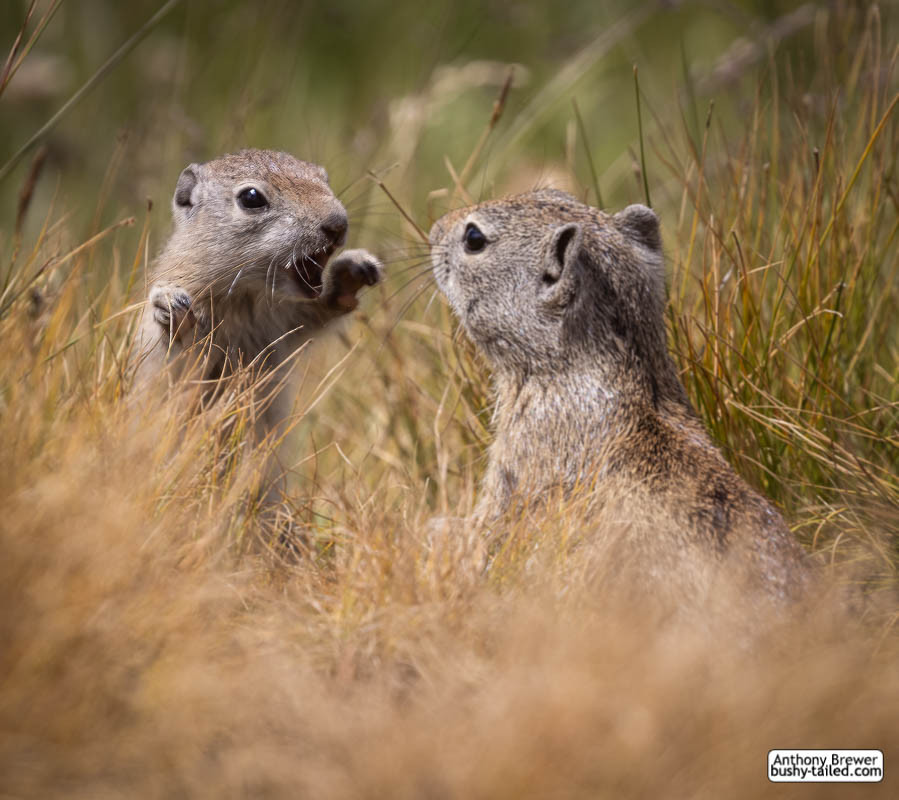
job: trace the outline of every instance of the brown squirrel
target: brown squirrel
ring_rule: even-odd
[[[606,505],[615,505],[619,517],[644,521],[639,547],[647,560],[737,561],[775,597],[793,597],[807,580],[804,553],[775,509],[740,478],[717,450],[690,404],[668,351],[664,320],[665,298],[664,269],[658,216],[649,208],[635,204],[612,216],[590,207],[564,192],[541,190],[456,210],[437,220],[430,233],[434,277],[467,333],[492,367],[496,393],[495,432],[475,517],[488,523],[516,506],[533,505],[554,490],[570,495],[585,488]]]
[[[214,381],[241,365],[256,363],[260,373],[275,373],[303,343],[334,319],[357,307],[356,291],[381,279],[381,263],[365,250],[348,250],[328,261],[345,240],[348,226],[346,210],[330,189],[324,168],[281,152],[247,149],[200,164],[191,164],[180,173],[173,199],[174,229],[151,271],[151,288],[140,326],[138,381],[157,374],[196,342],[204,344],[200,378]],[[262,436],[287,415],[284,386],[262,413],[257,429]],[[182,369],[192,360],[183,356]]]

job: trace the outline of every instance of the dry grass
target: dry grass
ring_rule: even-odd
[[[817,72],[804,80],[778,69],[747,74],[741,125],[717,115],[691,137],[675,109],[644,108],[647,150],[667,171],[651,178],[672,268],[672,338],[690,396],[740,472],[780,503],[801,539],[830,562],[837,581],[854,580],[869,598],[863,613],[845,611],[831,598],[789,620],[725,592],[698,611],[673,608],[636,586],[623,591],[584,532],[574,505],[513,523],[490,571],[481,571],[478,532],[436,533],[425,523],[433,515],[464,515],[472,506],[488,433],[488,377],[440,303],[401,285],[418,273],[423,253],[398,215],[371,245],[386,256],[395,277],[366,301],[355,321],[305,358],[292,445],[290,508],[299,557],[287,552],[253,505],[263,455],[247,444],[253,393],[242,392],[203,415],[186,416],[162,396],[138,399],[128,393],[133,303],[141,298],[149,216],[137,248],[124,253],[113,230],[72,245],[63,210],[51,210],[38,241],[21,243],[17,225],[2,241],[8,269],[0,282],[0,604],[0,793],[12,797],[696,797],[809,796],[801,787],[767,783],[764,758],[771,747],[884,749],[886,781],[856,792],[866,797],[895,796],[899,761],[897,601],[899,490],[896,474],[899,349],[894,318],[899,191],[895,59],[877,14],[818,19]],[[100,259],[113,262],[112,279],[100,289],[84,277]],[[816,786],[814,796],[847,797],[847,786]]]

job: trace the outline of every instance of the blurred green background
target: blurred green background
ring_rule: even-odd
[[[327,166],[336,191],[360,181],[343,194],[358,232],[388,209],[363,178],[368,170],[377,170],[423,224],[427,222],[426,195],[449,182],[444,156],[459,170],[481,134],[510,63],[518,65],[505,114],[485,153],[482,192],[552,182],[555,166],[567,164],[585,189],[593,184],[580,135],[572,147],[573,97],[578,100],[607,206],[643,199],[633,168],[637,129],[632,67],[639,64],[645,126],[651,134],[657,109],[669,118],[672,105],[680,102],[688,129],[696,135],[713,96],[723,120],[745,112],[728,97],[752,98],[753,92],[733,92],[734,85],[777,48],[778,66],[813,72],[804,56],[814,35],[814,6],[773,0],[750,2],[535,2],[456,0],[369,2],[334,0],[326,3],[183,0],[57,125],[47,139],[48,160],[25,231],[36,231],[52,200],[70,215],[76,237],[127,214],[140,215],[148,197],[155,200],[159,224],[178,173],[185,164],[244,146],[279,148]],[[3,163],[163,5],[161,1],[64,0],[0,100],[0,159]],[[29,158],[6,178],[0,198],[0,231],[8,231]],[[24,19],[28,2],[5,3],[0,33],[4,57]],[[647,167],[651,185],[663,172],[650,152]],[[50,5],[39,1],[34,20]]]

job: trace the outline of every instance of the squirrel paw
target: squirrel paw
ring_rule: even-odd
[[[192,338],[192,334],[197,320],[191,308],[191,297],[181,289],[168,287],[156,287],[151,290],[149,301],[153,309],[153,320],[164,329],[172,341],[186,342]]]
[[[351,249],[343,252],[328,264],[324,273],[321,300],[326,304],[345,312],[353,311],[359,303],[356,294],[363,287],[376,285],[382,278],[382,265],[374,255],[363,249]]]

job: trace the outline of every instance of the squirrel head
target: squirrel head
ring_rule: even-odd
[[[323,268],[332,252],[344,243],[348,225],[346,211],[330,189],[325,169],[282,152],[247,149],[203,163],[186,166],[178,179],[173,198],[174,229],[168,248],[170,256],[190,259],[190,274],[200,285],[192,287],[195,291],[210,289],[214,292],[229,291],[233,285],[250,292],[266,291],[279,296],[315,298],[321,290]]]
[[[566,192],[539,190],[450,212],[435,223],[430,234],[433,268],[437,282],[469,335],[496,369],[523,375],[560,372],[568,367],[604,370],[610,374],[636,370],[645,374],[651,384],[653,371],[669,369],[664,321],[665,290],[659,221],[652,209],[635,204],[612,216],[581,203]]]

